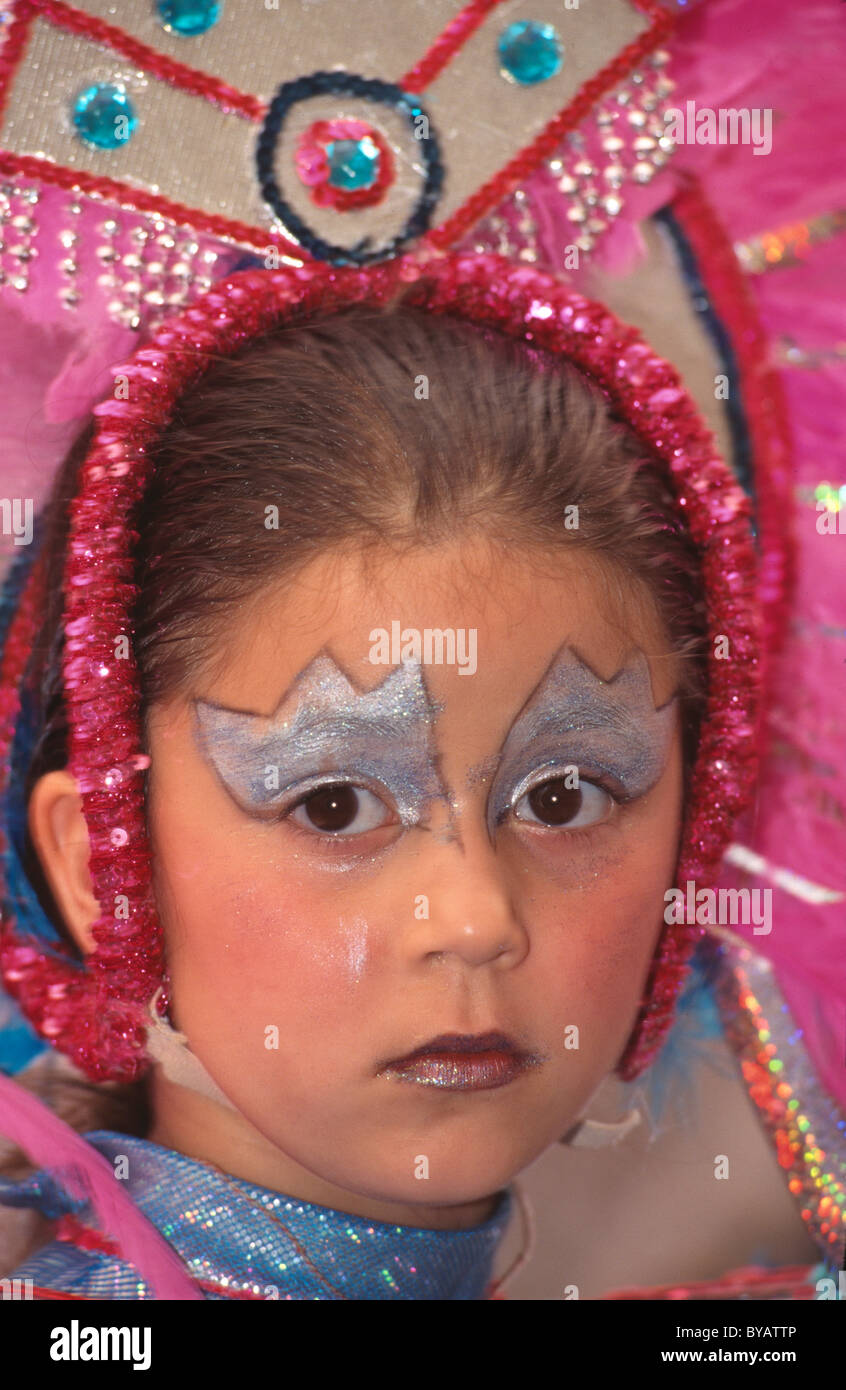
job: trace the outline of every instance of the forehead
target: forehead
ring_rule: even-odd
[[[458,657],[444,661],[425,665],[426,682],[435,700],[506,703],[513,715],[544,675],[564,643],[571,645],[602,680],[611,680],[634,647],[646,653],[655,704],[662,704],[672,695],[677,677],[676,664],[651,601],[618,571],[575,546],[552,552],[480,538],[464,538],[424,548],[348,547],[324,553],[293,575],[265,587],[230,617],[198,689],[190,692],[230,707],[271,715],[290,684],[326,648],[359,690],[371,690],[383,682],[391,667],[382,663],[394,637],[390,660],[397,658],[396,641],[452,629]]]

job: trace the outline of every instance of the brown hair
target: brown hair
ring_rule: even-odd
[[[144,709],[183,687],[215,659],[215,640],[243,601],[329,547],[348,541],[401,547],[460,536],[473,529],[522,548],[576,545],[599,557],[610,583],[655,603],[671,646],[681,660],[686,766],[691,766],[704,696],[704,611],[697,551],[677,516],[668,486],[629,430],[614,417],[601,393],[569,365],[520,341],[396,302],[387,311],[360,306],[305,324],[280,327],[230,357],[213,362],[197,385],[182,398],[156,449],[154,476],[135,514],[137,596],[133,619]],[[61,684],[62,590],[70,499],[94,429],[90,423],[74,444],[56,481],[46,520],[45,542],[51,568],[49,604],[27,675],[41,730],[27,777],[27,793],[44,772],[67,765],[66,723]],[[58,931],[64,932],[32,844],[27,845],[26,869]],[[564,526],[573,506],[578,507],[578,530]],[[268,508],[278,508],[278,527],[267,526]]]
[[[396,305],[388,312],[359,306],[305,327],[283,327],[216,365],[183,400],[159,443],[156,475],[137,512],[139,604],[135,616],[135,643],[147,703],[177,691],[214,656],[208,633],[270,579],[292,573],[317,553],[347,540],[405,548],[480,531],[497,540],[526,548],[576,545],[601,558],[607,579],[642,599],[651,594],[674,652],[683,657],[682,694],[692,715],[701,694],[702,601],[698,556],[675,512],[670,491],[629,430],[614,420],[601,393],[555,356],[476,325]],[[266,525],[268,507],[278,508],[278,530]],[[564,528],[576,505],[578,529]]]

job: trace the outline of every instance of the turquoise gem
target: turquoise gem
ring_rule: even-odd
[[[529,21],[518,21],[511,24],[500,37],[498,47],[502,71],[520,85],[532,85],[548,80],[561,69],[563,57],[563,46],[556,30],[552,25]]]
[[[221,4],[218,0],[157,0],[157,9],[164,26],[184,36],[194,36],[204,33],[215,25],[220,18]]]
[[[78,96],[73,107],[73,124],[82,139],[88,143],[103,149],[114,149],[126,143],[130,138],[137,124],[137,117],[128,95],[122,88],[106,83],[95,83]]]
[[[334,187],[348,191],[372,187],[378,176],[380,156],[378,148],[370,137],[366,136],[358,140],[338,140],[327,143],[326,149],[330,171],[328,181]]]

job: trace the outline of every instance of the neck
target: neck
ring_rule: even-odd
[[[155,1067],[152,1085],[154,1122],[147,1140],[218,1168],[229,1175],[306,1202],[386,1223],[421,1227],[435,1230],[466,1229],[479,1225],[490,1217],[496,1204],[496,1193],[476,1201],[447,1206],[384,1201],[341,1188],[307,1169],[265,1138],[241,1113],[165,1078]]]

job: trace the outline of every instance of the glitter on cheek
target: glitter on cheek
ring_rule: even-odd
[[[239,953],[252,973],[256,970],[256,951],[261,953],[260,975],[266,982],[277,978],[282,994],[288,991],[290,981],[297,981],[295,995],[324,1001],[334,992],[339,997],[364,979],[372,955],[372,931],[370,922],[361,910],[355,894],[339,904],[336,891],[323,876],[299,869],[283,851],[270,857],[265,868],[259,868],[249,888],[238,895],[247,908],[240,933]]]
[[[325,1002],[335,989],[344,989],[364,963],[362,934],[353,927],[351,932],[323,900],[320,893],[310,892],[306,886],[286,882],[282,888],[276,874],[269,874],[263,881],[253,884],[249,890],[233,889],[229,898],[221,894],[225,920],[238,922],[237,930],[221,936],[208,947],[214,954],[223,942],[224,954],[221,961],[228,983],[252,1012],[260,998],[266,1006],[276,1000],[287,1015],[305,1000]],[[238,920],[225,909],[236,902],[240,910]]]
[[[503,854],[518,856],[524,880],[542,885],[541,892],[550,884],[554,884],[556,891],[579,892],[587,895],[607,891],[617,875],[624,872],[628,861],[634,851],[623,843],[619,831],[602,825],[587,832],[547,831],[542,830],[525,832],[522,828],[515,828],[508,838],[508,846],[503,840]],[[528,889],[528,900],[531,904],[532,889]]]
[[[356,916],[348,923],[342,916],[339,920],[339,926],[346,943],[347,963],[349,978],[356,983],[360,982],[364,971],[368,956],[368,939],[369,929],[367,921],[362,917]]]

